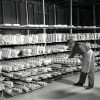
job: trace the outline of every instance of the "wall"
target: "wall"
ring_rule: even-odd
[[[0,24],[3,23],[9,23],[13,24],[18,23],[23,25],[28,23],[29,24],[43,24],[43,17],[42,0],[28,0],[27,9],[28,7],[28,16],[27,13],[25,0],[0,0]],[[70,25],[70,9],[69,4],[65,4],[68,6],[63,6],[63,4],[61,5],[56,5],[56,20],[55,22],[54,5],[51,3],[47,2],[45,5],[46,11],[45,18],[46,16],[46,24],[51,25],[55,24],[56,21],[56,24],[65,24]],[[87,6],[89,7],[82,6],[84,7],[79,6],[79,24],[78,21],[78,16],[77,7],[74,7],[73,5],[73,25],[78,26],[76,25],[84,26],[84,25],[88,26],[93,25],[93,10],[92,6]],[[99,26],[100,26],[100,9],[99,5],[96,5],[96,25]]]
[[[100,27],[100,5],[96,5],[96,25]]]
[[[83,26],[93,26],[93,8],[91,7],[84,7],[80,9],[80,25]]]

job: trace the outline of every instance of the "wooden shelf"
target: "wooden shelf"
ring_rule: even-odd
[[[72,26],[68,26],[60,25],[62,26],[58,25],[29,25],[31,26],[27,25],[14,26],[12,25],[13,26],[9,25],[9,26],[0,25],[0,29],[12,29],[25,30],[39,29],[45,29],[43,28],[48,29],[73,29],[77,30],[75,29],[81,30],[85,29],[83,30],[89,30],[100,29],[100,27],[93,27],[95,28],[91,27],[82,27]]]
[[[23,56],[19,57],[21,56],[14,58],[4,58],[0,59],[0,61],[1,61],[14,60],[26,58],[37,57],[41,56],[50,55],[61,53],[71,52],[70,51],[70,50],[66,50],[68,51],[64,51],[54,52],[42,54],[33,55],[31,56]]]

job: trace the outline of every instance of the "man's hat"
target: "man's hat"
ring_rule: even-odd
[[[67,42],[67,44],[73,44],[74,42],[74,40],[72,39],[68,39]]]

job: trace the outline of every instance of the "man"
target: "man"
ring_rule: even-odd
[[[73,39],[69,39],[67,42],[67,43],[69,46],[70,49],[71,47],[71,53],[69,57],[69,58],[73,58],[75,55],[76,54],[80,54],[82,57],[82,66],[80,76],[78,83],[74,84],[76,86],[84,86],[82,85],[86,82],[85,81],[88,74],[88,87],[85,89],[90,89],[94,87],[94,70],[95,72],[94,65],[94,56],[93,52],[90,47],[86,42],[74,42]]]

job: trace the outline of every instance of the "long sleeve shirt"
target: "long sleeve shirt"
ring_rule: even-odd
[[[85,54],[91,49],[87,44],[87,43],[80,42],[76,42],[73,47],[71,53],[70,58],[72,58],[76,55],[74,54],[79,54],[83,56],[85,55],[83,54]]]

